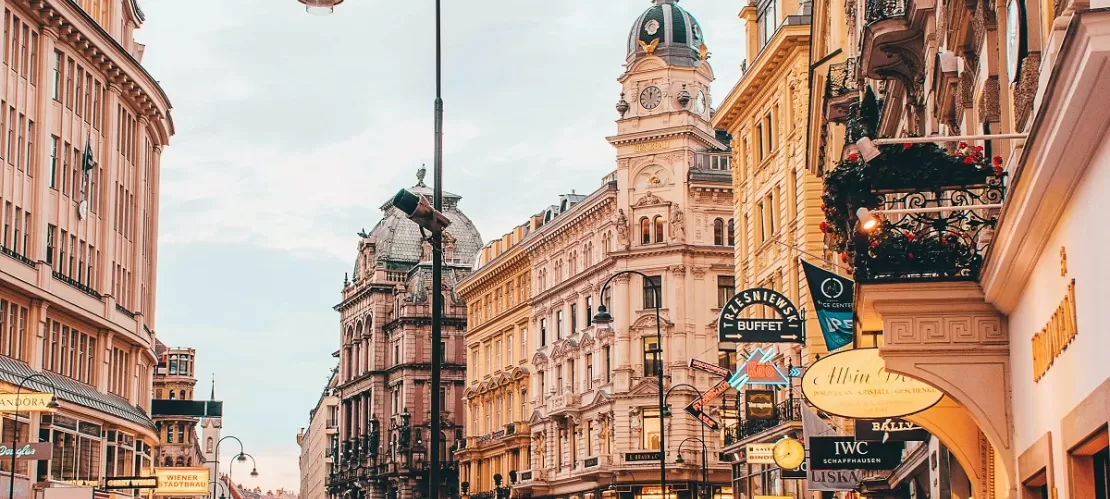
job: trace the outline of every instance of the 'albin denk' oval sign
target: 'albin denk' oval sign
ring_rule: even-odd
[[[805,343],[805,331],[804,318],[799,310],[787,297],[776,291],[764,288],[754,288],[738,292],[722,309],[718,323],[719,341],[726,342],[768,343]],[[740,316],[745,309],[755,305],[763,305],[772,309],[778,318],[745,318]]]

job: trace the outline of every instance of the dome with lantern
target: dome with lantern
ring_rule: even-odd
[[[635,20],[628,37],[626,62],[630,64],[639,58],[648,55],[658,56],[671,65],[692,67],[698,65],[703,58],[704,46],[704,34],[695,18],[678,5],[679,0],[652,0],[652,6]]]

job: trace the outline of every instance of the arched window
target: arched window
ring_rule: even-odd
[[[172,391],[173,390],[169,391],[169,400],[175,400],[176,398],[176,394]]]
[[[734,246],[735,236],[735,226],[734,219],[729,219],[728,224],[728,236],[727,241],[729,246]]]
[[[651,244],[651,223],[649,219],[645,217],[643,217],[640,222],[641,234],[641,244]]]
[[[161,389],[157,389],[155,392],[155,399],[162,399],[163,393]]]
[[[657,215],[654,219],[654,225],[655,235],[654,240],[656,243],[660,243],[664,242],[664,221],[663,217]]]
[[[165,466],[169,467],[173,466],[173,464],[172,457],[167,456],[165,459]]]
[[[177,356],[172,354],[169,358],[169,375],[173,375],[177,374]]]
[[[603,246],[603,253],[606,255],[611,252],[611,233],[607,232],[604,237],[602,242]]]
[[[185,390],[180,390],[179,394],[179,398],[182,400],[187,400]]]
[[[713,244],[719,246],[724,245],[724,221],[720,218],[716,218],[713,223]]]

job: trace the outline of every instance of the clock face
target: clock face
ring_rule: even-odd
[[[707,105],[707,100],[704,92],[699,90],[697,98],[695,102],[696,110],[699,115],[705,112]]]
[[[641,93],[639,99],[640,105],[646,109],[651,110],[657,107],[662,102],[662,92],[657,86],[651,86],[644,89]]]
[[[784,469],[796,469],[804,463],[805,459],[805,449],[801,442],[795,439],[787,438],[777,442],[773,448],[773,457],[777,465]]]

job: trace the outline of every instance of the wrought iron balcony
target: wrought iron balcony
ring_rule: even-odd
[[[797,398],[792,401],[781,402],[774,407],[773,416],[769,419],[746,419],[725,428],[725,445],[731,445],[747,438],[767,431],[789,422],[801,421],[801,399]]]
[[[853,154],[825,175],[825,220],[821,229],[830,235],[831,248],[841,252],[841,259],[853,267],[856,281],[861,283],[894,282],[919,280],[942,281],[977,280],[998,216],[998,208],[1004,200],[1005,186],[999,158],[988,161],[982,148],[962,144],[955,154],[949,154],[934,144],[896,145],[880,146],[881,156],[865,163]],[[868,232],[858,230],[856,214],[861,206],[882,214],[878,229]]]
[[[904,17],[906,14],[906,0],[868,0],[865,13],[866,17],[866,22],[870,24],[884,20]]]
[[[850,58],[842,62],[830,65],[825,91],[826,105],[826,119],[831,122],[842,123],[850,114],[852,110],[852,105],[859,102],[858,95],[858,70],[856,58]]]

